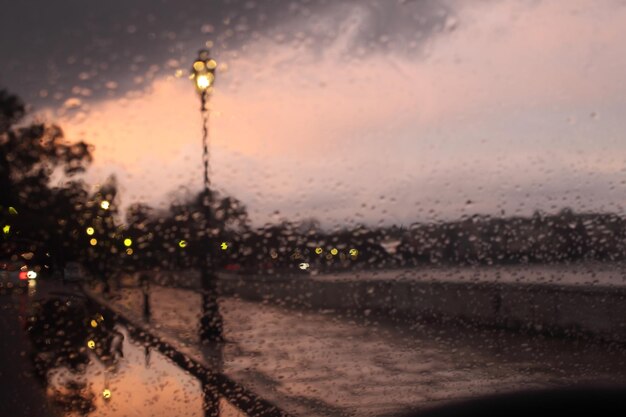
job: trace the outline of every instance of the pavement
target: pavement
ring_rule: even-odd
[[[502,331],[404,321],[399,323],[368,316],[351,317],[328,311],[294,310],[275,304],[244,301],[235,297],[223,297],[218,300],[223,320],[226,343],[209,346],[201,344],[197,338],[202,299],[196,291],[152,285],[149,291],[150,313],[149,322],[144,317],[144,298],[141,288],[124,288],[117,290],[111,299],[103,299],[96,288],[86,289],[109,307],[202,365],[231,379],[292,415],[335,415],[358,416],[388,415],[418,409],[426,409],[442,403],[489,394],[535,388],[569,386],[586,383],[616,385],[626,385],[626,346],[596,342],[592,340],[566,340]]]

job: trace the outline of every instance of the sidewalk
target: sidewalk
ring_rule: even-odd
[[[573,384],[585,381],[626,383],[626,353],[624,349],[588,342],[557,340],[498,332],[406,324],[401,326],[316,312],[305,312],[231,298],[220,298],[220,309],[224,319],[224,331],[227,342],[223,346],[219,362],[215,362],[215,348],[201,347],[197,338],[201,296],[190,290],[152,286],[150,291],[151,321],[145,328],[204,365],[220,371],[253,392],[293,415],[347,415],[362,416],[387,414],[418,407],[425,408],[445,400],[466,398],[483,394],[530,388]],[[109,306],[136,323],[142,323],[143,297],[141,289],[121,289]]]

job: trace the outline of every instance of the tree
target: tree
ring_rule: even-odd
[[[84,171],[92,160],[91,147],[85,142],[70,143],[65,140],[62,129],[56,125],[39,122],[25,122],[26,108],[20,99],[4,90],[0,90],[0,222],[3,229],[3,252],[13,253],[26,247],[39,252],[48,253],[60,264],[67,258],[67,245],[57,245],[64,240],[71,229],[68,225],[75,219],[80,217],[78,206],[80,202],[87,195],[81,182],[71,182],[61,187],[50,187],[51,176],[59,170],[69,178]]]

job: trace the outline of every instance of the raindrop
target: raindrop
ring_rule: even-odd
[[[209,24],[205,24],[201,26],[201,32],[205,34],[209,33],[213,33],[214,31],[214,26],[213,26]]]
[[[82,100],[76,97],[72,97],[67,99],[66,99],[64,103],[64,107],[67,109],[75,109],[81,106],[82,104]]]
[[[457,29],[458,25],[458,19],[452,16],[448,16],[445,21],[444,28],[445,31],[451,32]]]

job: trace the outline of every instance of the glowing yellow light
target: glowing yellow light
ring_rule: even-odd
[[[88,227],[86,230],[87,235],[93,235],[95,233],[95,229],[92,227]]]
[[[5,225],[3,228],[4,235],[5,234],[9,234],[10,232],[10,230],[11,226],[9,225]]]
[[[94,349],[95,347],[95,342],[93,340],[89,340],[87,343],[87,345],[90,349]]]
[[[27,272],[27,278],[30,279],[36,279],[37,277],[37,272],[31,270]]]
[[[104,321],[104,317],[100,314],[97,314],[97,320],[101,322],[102,321]]]
[[[90,322],[91,327],[96,328],[98,325],[97,321],[93,319]]]
[[[128,248],[127,250],[126,248],[126,254],[128,255],[132,255],[134,252],[132,248]]]
[[[309,267],[310,266],[309,263],[300,263],[299,266],[300,269],[303,270],[307,270]]]
[[[204,71],[205,69],[205,62],[203,61],[198,60],[193,63],[193,69],[196,71]]]
[[[93,238],[92,238],[89,243],[91,243],[89,244],[93,246],[97,245],[97,239]]]
[[[110,206],[110,202],[105,200],[101,202],[100,207],[105,210],[108,210]]]
[[[211,59],[206,62],[207,69],[212,70],[216,68],[217,66],[217,62],[213,59]]]
[[[228,244],[226,242],[222,242],[221,245],[221,249],[223,250],[227,250],[228,248]]]
[[[319,255],[323,253],[323,249],[321,247],[318,247],[315,249],[315,253]]]
[[[106,388],[105,388],[102,393],[104,399],[110,399],[112,394],[110,390]]]
[[[132,244],[132,240],[129,238],[125,238],[123,242],[126,247],[130,247]]]
[[[356,249],[350,249],[349,254],[354,257],[358,256],[359,251]]]
[[[202,91],[203,91],[209,88],[212,84],[214,79],[214,75],[210,73],[206,73],[208,74],[201,74],[197,75],[195,80],[197,88]]]
[[[13,215],[17,215],[18,214],[17,210],[13,207],[12,206],[8,208],[8,210],[9,214]]]
[[[338,250],[336,248],[332,248],[330,252],[333,256],[338,254]]]
[[[187,241],[185,240],[180,240],[178,244],[180,246],[178,247],[185,248],[187,245]]]

